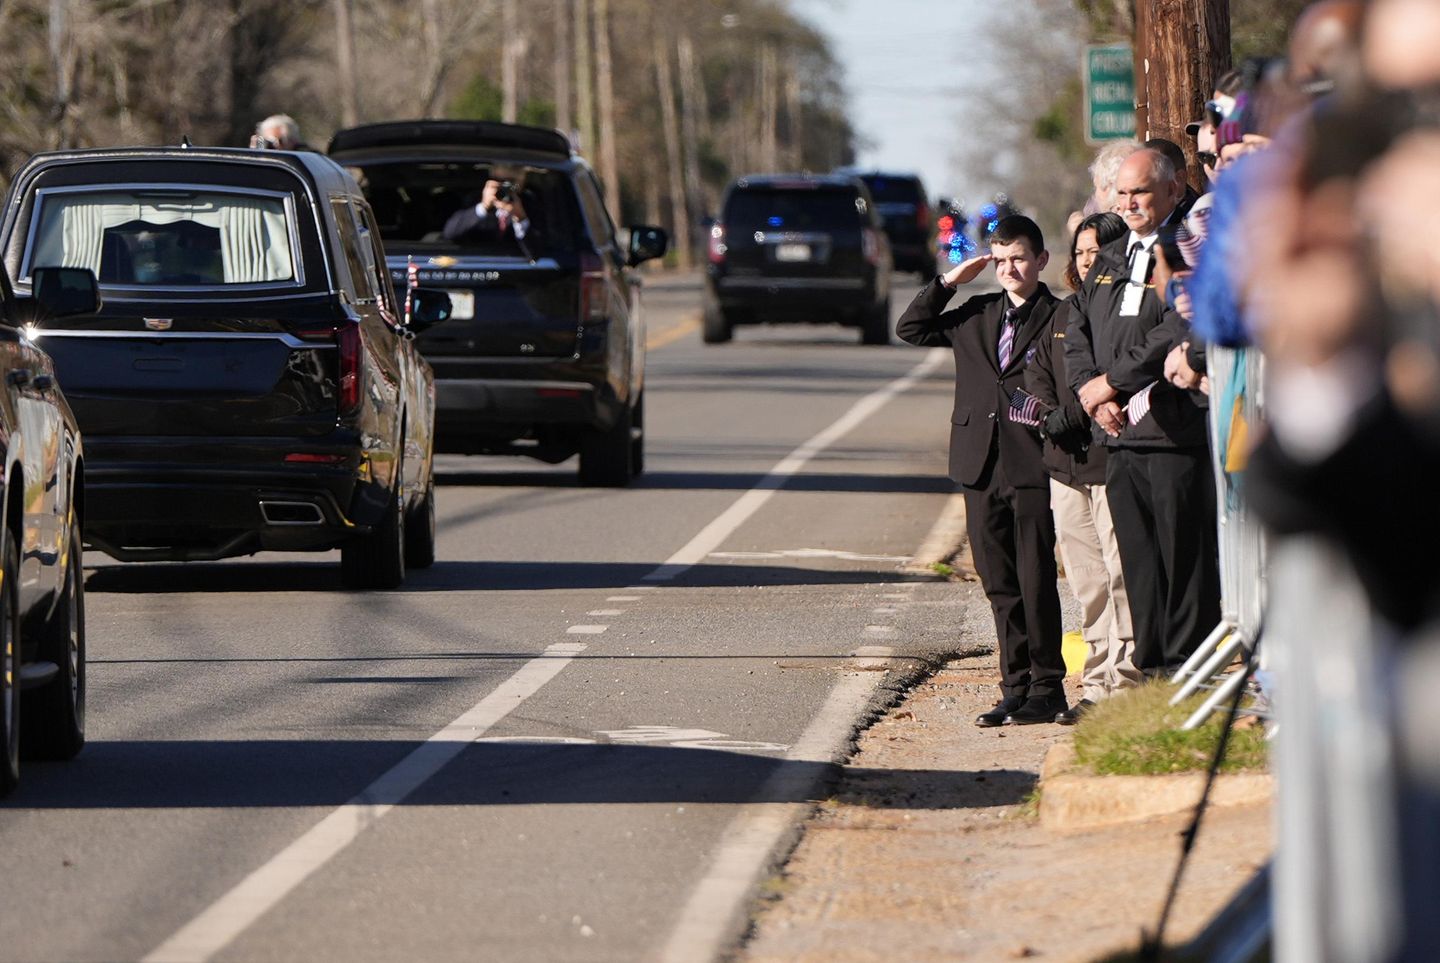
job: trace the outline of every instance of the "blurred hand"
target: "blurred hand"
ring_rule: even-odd
[[[1164,367],[1164,375],[1167,381],[1179,388],[1190,390],[1198,388],[1203,377],[1189,366],[1187,353],[1189,348],[1189,342],[1185,342],[1175,348],[1167,355]]]
[[[1113,399],[1117,396],[1116,390],[1109,384],[1104,375],[1095,377],[1081,387],[1078,397],[1086,413],[1094,417],[1097,406]]]
[[[1125,426],[1125,416],[1123,408],[1117,403],[1113,401],[1108,401],[1099,405],[1093,413],[1093,417],[1096,422],[1106,434],[1112,437],[1118,437]]]

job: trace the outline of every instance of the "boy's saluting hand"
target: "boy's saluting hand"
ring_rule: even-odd
[[[968,283],[978,277],[985,267],[993,262],[994,258],[990,253],[975,256],[961,263],[947,272],[942,277],[942,282],[948,287],[955,287],[961,284]]]

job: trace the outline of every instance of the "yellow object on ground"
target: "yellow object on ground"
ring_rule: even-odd
[[[1068,632],[1062,636],[1062,653],[1066,669],[1067,676],[1078,675],[1083,668],[1088,652],[1087,647],[1080,632]]]

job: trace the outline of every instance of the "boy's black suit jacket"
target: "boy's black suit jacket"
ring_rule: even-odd
[[[1004,310],[1012,304],[1005,292],[971,297],[956,309],[944,310],[954,293],[935,279],[925,287],[898,320],[896,332],[903,341],[920,346],[951,346],[955,359],[955,401],[951,421],[949,476],[964,487],[989,483],[983,477],[993,449],[998,452],[997,470],[1013,487],[1048,488],[1049,479],[1043,464],[1041,439],[1036,429],[1009,420],[1008,413],[1012,391],[1024,387],[1024,368],[1039,334],[1048,329],[1051,316],[1060,303],[1043,283],[1023,306],[1009,362],[1004,371],[1000,371],[997,352]]]

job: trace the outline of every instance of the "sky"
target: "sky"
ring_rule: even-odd
[[[952,161],[957,138],[964,134],[957,123],[957,78],[964,77],[964,58],[981,48],[974,39],[983,34],[983,6],[966,0],[791,0],[791,9],[826,35],[844,71],[845,85],[850,97],[850,117],[862,141],[858,161],[862,166],[918,172],[931,198],[964,196],[960,175]]]

